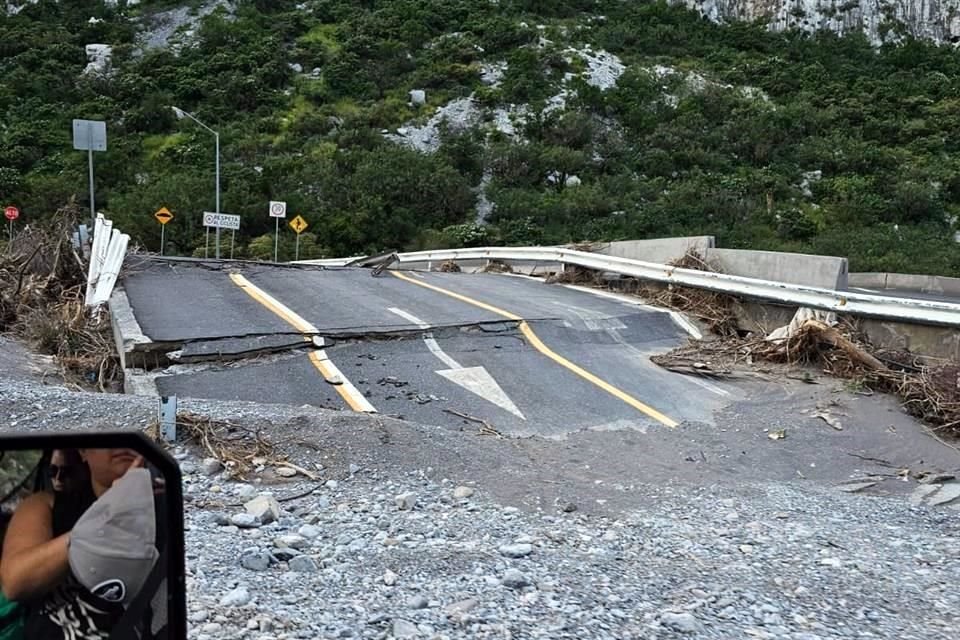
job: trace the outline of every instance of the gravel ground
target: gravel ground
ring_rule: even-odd
[[[648,488],[657,506],[602,519],[559,509],[529,514],[488,500],[480,479],[473,489],[416,470],[396,477],[360,468],[352,478],[327,483],[307,497],[283,503],[278,521],[250,528],[239,503],[260,491],[252,485],[224,484],[198,474],[189,478],[192,496],[222,496],[222,505],[189,510],[188,544],[190,620],[197,639],[246,638],[662,638],[685,636],[705,638],[956,638],[960,600],[955,585],[960,576],[959,529],[955,514],[919,513],[892,499],[840,496],[788,485],[745,488],[736,498],[715,489]],[[273,492],[296,495],[299,485]]]
[[[439,638],[881,638],[916,639],[957,638],[960,612],[960,524],[956,511],[914,506],[904,497],[848,494],[812,481],[715,479],[691,477],[690,465],[672,472],[666,463],[619,486],[601,472],[604,455],[620,475],[632,448],[614,455],[625,434],[601,433],[563,441],[501,439],[389,420],[297,407],[192,401],[183,408],[263,429],[297,464],[318,474],[316,481],[267,465],[244,483],[228,480],[198,451],[184,446],[174,451],[185,471],[190,639]],[[0,408],[8,431],[146,427],[156,413],[153,399],[77,393],[37,382],[38,376],[8,368],[0,379]],[[570,456],[601,462],[593,469],[559,464]]]

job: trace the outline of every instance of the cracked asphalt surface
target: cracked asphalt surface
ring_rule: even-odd
[[[378,412],[430,424],[457,425],[465,414],[487,422],[506,434],[556,436],[584,429],[664,428],[658,413],[675,422],[711,422],[713,411],[745,392],[735,384],[711,385],[655,367],[648,357],[680,344],[688,335],[668,314],[638,305],[532,279],[491,274],[406,273],[404,280],[386,273],[374,278],[367,269],[300,268],[176,261],[142,260],[132,264],[121,282],[143,333],[157,344],[183,346],[177,366],[151,371],[159,393],[183,397],[240,400],[347,408],[337,383],[316,370],[290,324],[231,280],[230,273],[237,273],[327,338],[326,355]],[[489,379],[470,389],[437,372],[480,367]],[[525,335],[518,319],[523,319],[536,338]],[[207,361],[201,366],[191,366],[190,361]]]
[[[381,414],[454,432],[475,433],[483,422],[504,435],[520,437],[534,449],[522,457],[541,470],[554,468],[558,484],[579,477],[587,488],[591,479],[623,485],[657,476],[686,482],[809,481],[829,485],[872,481],[865,493],[907,496],[917,483],[903,480],[903,471],[960,472],[960,452],[937,441],[888,397],[866,397],[849,392],[839,381],[814,376],[812,385],[772,375],[715,383],[663,371],[648,361],[651,354],[666,351],[687,337],[669,315],[632,302],[520,277],[486,274],[405,273],[406,277],[436,288],[430,289],[387,274],[373,278],[368,270],[276,267],[261,265],[147,261],[133,266],[123,283],[144,334],[158,341],[186,340],[184,352],[201,362],[171,365],[151,372],[159,392],[197,400],[249,401],[291,406],[301,413],[311,407],[342,410],[347,406],[334,381],[325,379],[309,359],[314,347],[300,340],[289,324],[231,282],[229,271],[237,272],[325,335],[327,356]],[[499,313],[515,314],[529,325],[535,336],[559,355],[678,420],[680,426],[672,430],[539,352],[516,320]],[[438,375],[452,362],[464,368],[484,367],[524,417]],[[815,415],[824,409],[842,422],[842,430],[833,429]],[[522,483],[516,497],[530,498],[530,484]],[[786,438],[772,441],[770,433],[782,430]],[[412,319],[428,324],[428,333]]]

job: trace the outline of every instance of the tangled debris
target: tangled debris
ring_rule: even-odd
[[[59,210],[51,222],[45,225],[29,225],[14,238],[0,257],[0,331],[6,331],[15,327],[22,313],[58,300],[66,292],[85,283],[85,264],[73,248],[70,238],[77,219],[78,210],[71,204]]]
[[[818,367],[826,374],[851,381],[869,392],[891,393],[898,397],[907,412],[932,426],[936,432],[960,435],[960,364],[952,362],[926,362],[907,352],[877,351],[852,319],[800,308],[790,324],[766,336],[742,335],[736,317],[737,298],[729,295],[674,285],[663,286],[635,280],[620,280],[621,287],[659,306],[681,312],[705,322],[714,335],[710,340],[693,341],[666,354],[654,356],[650,359],[663,368],[683,374],[714,378],[761,375],[798,367]],[[600,273],[569,265],[565,270],[547,281],[561,283],[575,283],[608,288]],[[670,265],[678,268],[712,271],[717,270],[695,251],[691,251]],[[804,380],[809,382],[813,379],[805,372]]]
[[[26,227],[0,257],[0,332],[11,332],[31,343],[39,352],[55,356],[63,377],[68,382],[84,388],[95,388],[100,391],[114,391],[119,387],[122,373],[115,351],[109,319],[104,315],[90,317],[84,303],[86,283],[86,265],[73,246],[71,237],[81,214],[75,203],[71,202],[59,210],[48,223]]]
[[[704,323],[713,334],[724,337],[733,337],[739,335],[735,311],[736,299],[732,296],[718,292],[673,285],[661,286],[636,280],[635,287],[636,293],[653,304],[678,311],[698,319]],[[713,272],[719,271],[695,250],[690,250],[680,259],[670,262],[670,266],[683,269]]]
[[[637,295],[654,305],[678,311],[702,321],[714,335],[725,337],[736,336],[738,331],[735,309],[736,298],[722,293],[669,284],[663,285],[626,277],[616,279],[617,290]],[[610,289],[610,284],[599,271],[573,265],[566,265],[564,270],[547,278],[546,283],[573,284]],[[695,250],[690,250],[681,258],[670,263],[673,267],[705,271],[718,271]],[[583,245],[590,251],[592,245]]]
[[[549,284],[574,284],[597,287],[605,287],[601,272],[574,265],[566,264],[562,270],[547,277],[545,282]]]
[[[315,473],[291,463],[286,456],[279,453],[276,448],[259,429],[254,430],[238,425],[187,412],[182,412],[177,415],[178,434],[183,434],[186,440],[198,446],[210,456],[222,464],[230,478],[245,479],[253,472],[260,472],[269,466],[284,469],[290,469],[311,479],[318,478]],[[147,435],[157,442],[161,441],[159,423],[154,423],[146,429]]]
[[[488,273],[513,273],[512,267],[508,264],[499,260],[491,260],[484,266],[483,272]]]
[[[759,355],[820,366],[829,375],[856,381],[858,385],[876,392],[888,392],[897,396],[908,413],[932,425],[935,431],[960,434],[960,365],[947,362],[924,364],[911,354],[883,352],[874,355],[872,346],[852,322],[844,321],[834,328],[816,320],[806,320],[795,334],[776,346],[776,350]]]
[[[842,318],[831,324],[807,309],[800,309],[790,331],[774,337],[741,339],[736,337],[703,342],[692,342],[667,354],[651,357],[653,362],[667,369],[682,373],[712,377],[730,377],[742,372],[764,370],[764,366],[775,365],[817,367],[825,374],[855,382],[858,387],[874,392],[891,393],[898,397],[907,412],[931,425],[935,431],[960,435],[960,364],[945,362],[926,364],[910,353],[888,352],[874,353],[873,347],[852,321]]]
[[[460,267],[455,261],[451,259],[444,262],[434,269],[436,271],[448,273],[457,273],[462,271]]]

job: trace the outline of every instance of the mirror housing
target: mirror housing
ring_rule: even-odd
[[[154,495],[162,495],[163,499],[157,500],[158,516],[164,518],[163,527],[164,550],[158,557],[165,560],[157,571],[151,570],[151,576],[159,571],[158,579],[166,579],[166,632],[157,637],[161,640],[187,640],[187,625],[182,476],[177,462],[157,444],[140,432],[121,432],[43,433],[30,435],[0,434],[0,471],[4,471],[4,460],[11,468],[10,473],[0,474],[2,493],[0,507],[20,493],[31,493],[35,487],[27,484],[31,478],[38,484],[37,474],[46,472],[39,466],[49,462],[49,453],[54,450],[129,449],[140,455],[154,482]],[[121,629],[114,629],[110,640],[133,640],[134,636]],[[26,469],[25,465],[33,465],[22,478],[8,476]],[[24,454],[16,457],[7,457],[14,452]],[[85,514],[93,511],[92,506]]]

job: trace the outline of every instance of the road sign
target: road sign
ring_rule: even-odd
[[[269,213],[270,217],[279,218],[286,218],[286,202],[275,201],[271,201],[269,207]]]
[[[205,227],[222,228],[235,230],[239,230],[240,226],[240,216],[227,214],[218,213],[204,212],[203,217],[203,223]]]
[[[100,121],[73,119],[73,147],[77,150],[88,151],[88,170],[91,222],[95,226],[96,217],[93,152],[97,151],[102,152],[107,150],[106,122]]]
[[[73,146],[75,150],[94,151],[107,151],[106,123],[103,121],[95,121],[89,120],[73,119]]]
[[[154,214],[154,216],[160,224],[165,225],[175,217],[169,210],[163,207]]]
[[[289,225],[298,235],[308,228],[309,225],[303,217],[298,215],[288,223]]]
[[[7,220],[12,221],[16,220],[19,216],[19,211],[16,207],[12,206],[5,207],[5,216]]]

